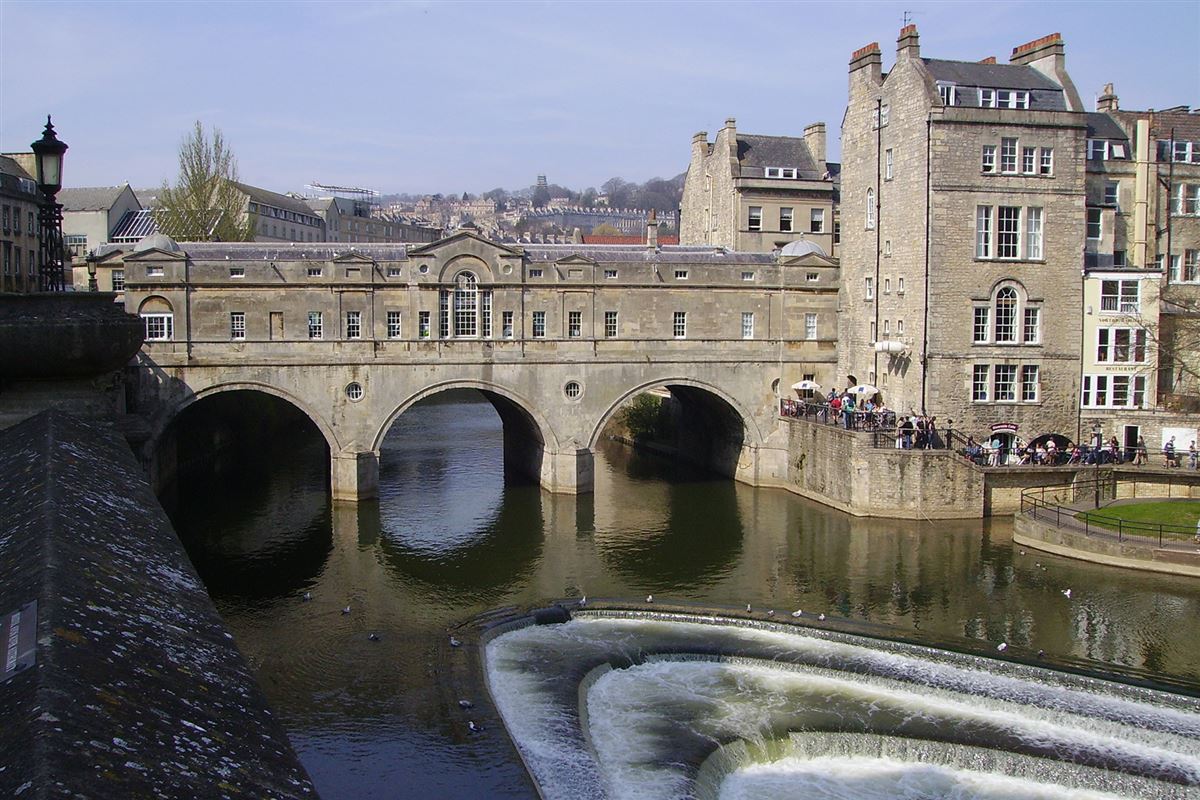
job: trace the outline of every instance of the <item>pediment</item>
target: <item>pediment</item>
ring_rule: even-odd
[[[373,265],[376,261],[357,251],[349,251],[338,255],[331,259],[331,263],[342,264],[350,264]]]
[[[557,260],[554,262],[560,266],[589,266],[594,267],[598,263],[593,259],[589,258],[580,254],[575,253]]]
[[[181,251],[177,252],[170,251],[158,248],[150,248],[142,251],[128,253],[124,258],[125,262],[147,260],[170,260],[183,261],[187,259],[187,254]]]
[[[836,259],[814,253],[809,253],[799,256],[782,257],[779,261],[780,265],[786,267],[813,267],[836,268],[840,267],[840,262]]]
[[[521,255],[523,251],[487,239],[469,231],[461,231],[449,237],[409,250],[409,256],[430,256],[440,259],[445,259],[461,252],[469,252],[486,260],[490,257],[512,257]]]

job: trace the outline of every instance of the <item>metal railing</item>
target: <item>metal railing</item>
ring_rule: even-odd
[[[1200,527],[1194,526],[1124,520],[1107,512],[1084,509],[1088,504],[1099,510],[1100,503],[1118,499],[1118,487],[1135,484],[1130,499],[1159,500],[1192,497],[1192,490],[1200,481],[1160,475],[1153,480],[1124,479],[1108,469],[1105,474],[1091,479],[1074,481],[1070,484],[1035,487],[1023,490],[1020,499],[1021,513],[1044,522],[1053,522],[1056,528],[1068,528],[1087,537],[1163,549],[1193,550],[1200,542]],[[1158,489],[1154,494],[1139,495],[1137,484]]]

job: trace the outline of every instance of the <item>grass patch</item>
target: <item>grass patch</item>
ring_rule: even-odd
[[[1110,506],[1099,511],[1079,512],[1075,518],[1082,522],[1086,517],[1089,524],[1110,529],[1145,535],[1157,535],[1159,523],[1164,526],[1163,535],[1174,539],[1191,539],[1197,534],[1197,523],[1200,518],[1200,501],[1151,501],[1147,502]]]

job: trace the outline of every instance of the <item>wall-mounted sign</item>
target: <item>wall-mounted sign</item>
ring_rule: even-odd
[[[996,423],[989,426],[992,433],[1016,433],[1019,427],[1019,425],[1015,423]]]
[[[36,644],[37,602],[34,600],[17,610],[4,613],[0,618],[0,667],[4,668],[0,674],[0,683],[5,682],[18,673],[33,666],[36,660]]]

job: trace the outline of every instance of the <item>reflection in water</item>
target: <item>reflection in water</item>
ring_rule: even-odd
[[[1185,579],[1109,569],[1014,549],[1008,520],[917,523],[852,518],[789,495],[711,479],[607,443],[597,456],[595,496],[554,495],[503,482],[501,421],[481,398],[469,403],[419,405],[402,414],[384,444],[379,504],[329,505],[324,451],[302,447],[271,456],[269,467],[248,468],[223,489],[192,482],[183,487],[174,520],[202,576],[324,797],[393,797],[401,780],[412,795],[471,797],[529,797],[532,788],[502,735],[470,736],[446,680],[470,654],[444,651],[451,627],[500,605],[532,605],[583,592],[593,597],[645,597],[739,608],[812,611],[845,616],[880,634],[954,648],[1010,643],[1009,654],[1046,653],[1045,663],[1066,664],[1089,659],[1200,691],[1200,585]]]

